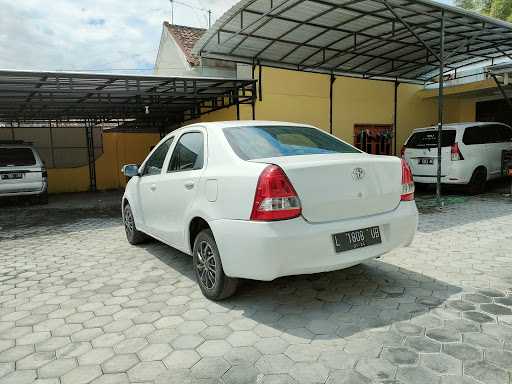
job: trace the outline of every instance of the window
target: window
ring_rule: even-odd
[[[203,168],[204,154],[204,145],[203,134],[199,132],[190,132],[182,135],[176,145],[172,155],[168,170],[168,172],[175,172],[191,170],[197,170]]]
[[[409,148],[436,148],[438,144],[438,130],[430,130],[428,131],[423,131],[417,132],[412,135],[407,142],[406,147]],[[441,147],[449,147],[455,143],[456,134],[456,130],[443,130],[441,137]]]
[[[233,127],[224,129],[224,133],[226,138],[234,152],[241,158],[245,160],[274,157],[319,154],[342,153],[360,153],[360,151],[353,147],[316,129],[307,127],[287,126],[245,126],[243,127]]]
[[[512,130],[510,127],[502,125],[499,126],[500,128],[503,142],[508,142],[512,141]]]
[[[488,127],[477,126],[472,126],[474,127],[469,127],[465,129],[463,137],[463,143],[467,145],[473,145],[484,144],[488,142],[489,138],[488,130],[487,132],[486,129]]]
[[[171,145],[173,141],[174,137],[171,137],[160,145],[157,148],[146,162],[144,167],[142,176],[153,175],[160,174],[167,154]]]
[[[33,151],[29,148],[13,148],[5,147],[0,149],[0,166],[32,166],[36,164],[36,160],[34,156]]]

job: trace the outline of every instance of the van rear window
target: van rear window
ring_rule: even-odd
[[[36,164],[36,160],[34,156],[33,151],[29,148],[0,148],[0,167],[11,166],[32,166]]]
[[[412,135],[409,139],[406,145],[407,148],[433,148],[437,147],[438,135],[437,131],[431,130],[433,131],[427,131],[417,132]],[[455,143],[456,134],[456,130],[442,130],[441,143],[442,147],[449,147]]]

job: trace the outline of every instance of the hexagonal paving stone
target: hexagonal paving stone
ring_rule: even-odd
[[[24,345],[22,346],[15,346],[11,348],[7,349],[0,353],[0,362],[10,362],[22,359],[24,357],[29,355],[34,352],[34,347],[31,345]]]
[[[215,357],[207,357],[202,359],[192,367],[191,372],[195,377],[200,378],[206,379],[211,378],[219,378],[227,372],[230,366],[223,358]]]
[[[400,382],[404,383],[425,384],[434,384],[439,382],[439,376],[437,376],[431,371],[425,368],[418,366],[410,367],[412,366],[406,366],[402,367],[399,367],[397,373],[397,378]]]
[[[223,340],[211,340],[209,341],[205,341],[197,350],[201,356],[208,357],[219,357],[224,355],[228,351],[233,347],[230,344]]]
[[[499,348],[501,344],[500,344],[499,340],[495,338],[482,333],[465,333],[462,340],[466,343],[477,346],[485,348]]]
[[[497,303],[507,306],[512,306],[512,296],[507,296],[509,297],[496,298],[495,301]]]
[[[159,329],[147,336],[146,337],[147,341],[150,343],[170,343],[179,336],[179,334],[177,330],[173,328],[165,328],[163,329]],[[190,335],[193,336],[195,335]]]
[[[150,381],[154,379],[161,374],[166,372],[166,369],[162,362],[158,361],[152,361],[148,362],[141,362],[136,365],[128,371],[128,376],[131,381],[137,382]]]
[[[78,358],[79,365],[97,365],[102,363],[110,358],[114,355],[114,351],[110,348],[94,348],[89,351]]]
[[[440,328],[434,328],[436,329],[431,329],[426,332],[427,337],[436,341],[444,343],[451,342],[455,342],[460,341],[461,337],[460,333],[456,329]]]
[[[452,319],[450,320],[446,320],[445,322],[445,326],[451,328],[458,330],[458,331],[463,333],[468,332],[479,332],[480,330],[480,324],[466,319]]]
[[[492,298],[499,297],[504,297],[505,295],[505,293],[501,291],[494,289],[488,288],[486,289],[482,289],[477,292],[480,294],[489,297],[494,297]]]
[[[206,328],[206,324],[202,321],[186,321],[188,322],[184,322],[177,326],[176,330],[177,329],[179,333],[184,334],[195,334],[199,333],[204,329]]]
[[[330,374],[326,384],[370,384],[372,380],[362,375],[358,372],[354,370],[350,369],[343,369],[341,370],[335,370]]]
[[[89,342],[74,342],[76,343],[71,343],[63,347],[56,351],[57,358],[68,358],[77,357],[81,356],[91,350],[93,348]]]
[[[69,337],[51,337],[35,345],[36,351],[42,351],[40,352],[49,351],[55,351],[69,344],[71,341]]]
[[[146,347],[138,352],[138,355],[141,361],[152,361],[161,360],[172,352],[171,346],[167,344],[151,344]]]
[[[464,366],[464,374],[469,376],[481,382],[488,384],[504,384],[508,383],[509,378],[507,373],[503,370],[494,366],[489,363],[485,361],[479,361],[477,362],[471,362]]]
[[[419,358],[419,356],[417,352],[411,349],[403,347],[388,347],[383,350],[382,354],[383,358],[384,358],[394,364],[401,365],[409,365],[416,364]]]
[[[148,343],[145,338],[129,338],[122,341],[115,345],[114,346],[113,348],[116,353],[124,354],[129,353],[134,353],[138,351],[148,345]]]
[[[137,324],[123,331],[123,334],[128,338],[133,338],[144,337],[150,334],[154,331],[155,331],[155,327],[153,325],[149,324]]]
[[[229,384],[252,384],[258,382],[258,378],[259,372],[254,367],[250,366],[242,366],[233,366],[223,375],[222,379],[224,383]]]
[[[481,304],[479,308],[485,312],[495,315],[511,315],[512,313],[512,309],[509,308],[505,306],[496,304]]]
[[[335,370],[353,369],[358,359],[355,356],[344,351],[333,351],[329,350],[321,353],[319,357],[319,362],[328,368]]]
[[[320,348],[312,346],[308,344],[294,344],[296,345],[291,345],[286,349],[285,354],[292,360],[296,362],[305,362],[309,361],[311,362],[317,360],[321,352]]]
[[[231,348],[224,356],[224,359],[232,365],[249,365],[253,364],[261,357],[261,353],[253,347],[239,347],[235,348]]]
[[[395,329],[400,333],[407,336],[413,336],[422,335],[424,331],[424,328],[422,327],[409,322],[399,322],[394,324]]]
[[[26,369],[30,369],[34,370],[48,363],[56,358],[54,352],[36,352],[21,359],[16,362],[16,369],[20,369],[22,370]]]
[[[492,299],[490,297],[476,293],[477,294],[467,294],[463,295],[463,299],[476,304],[484,303],[488,303],[492,302]]]
[[[458,375],[462,374],[462,362],[450,356],[444,354],[438,353],[434,354],[422,354],[421,357],[420,364],[439,374],[446,375],[450,374],[453,375]]]
[[[116,355],[110,359],[104,362],[102,365],[103,372],[108,373],[119,373],[128,371],[131,368],[136,365],[139,361],[138,357],[134,354],[119,354],[121,355]]]
[[[278,354],[282,353],[286,350],[289,345],[289,343],[278,337],[271,337],[267,338],[264,338],[255,343],[254,346],[257,349],[263,354]]]
[[[250,331],[234,331],[229,337],[228,335],[227,341],[232,345],[235,347],[249,346],[253,345],[260,339],[254,332]]]
[[[27,334],[16,340],[16,344],[19,345],[23,345],[36,344],[46,340],[51,337],[51,333],[48,331],[43,331],[39,332],[35,332]]]
[[[193,349],[197,347],[202,344],[205,340],[201,337],[196,335],[181,335],[183,336],[179,336],[172,340],[171,344],[174,349]]]
[[[226,326],[209,326],[199,333],[201,334],[200,335],[207,340],[213,340],[224,339],[228,337],[233,331],[232,329]]]
[[[495,349],[497,350],[486,350],[485,355],[485,359],[499,367],[510,370],[512,369],[512,352],[501,350]]]
[[[38,378],[49,378],[62,376],[62,375],[76,367],[76,360],[71,358],[66,358],[68,359],[63,359],[55,360],[45,365],[38,369]]]
[[[300,383],[325,383],[329,374],[329,370],[324,366],[320,363],[297,363],[291,367],[289,371],[290,376],[291,376]]]
[[[101,370],[99,365],[90,365],[86,366],[82,366],[75,368],[64,375],[61,379],[62,384],[87,384],[102,374]]]
[[[482,358],[482,352],[478,349],[468,344],[464,343],[459,344],[451,343],[443,346],[442,352],[462,361],[466,361],[479,360]]]
[[[0,378],[5,376],[10,373],[14,371],[15,367],[15,363],[14,362],[10,362],[8,363],[0,363]]]
[[[468,311],[463,313],[463,316],[468,319],[479,323],[484,323],[493,322],[494,320],[493,318],[484,313],[476,311]]]
[[[454,300],[452,301],[448,301],[447,304],[450,307],[459,311],[466,311],[473,310],[475,309],[475,305],[467,301],[461,300]]]
[[[1,384],[29,384],[33,383],[36,378],[36,371],[32,370],[20,370],[18,371],[14,371],[0,379]]]
[[[357,362],[355,369],[364,376],[365,376],[374,380],[380,380],[378,381],[386,380],[394,378],[395,374],[395,367],[387,361],[381,359],[363,358]]]
[[[290,376],[286,374],[271,374],[269,375],[264,375],[261,384],[297,384],[297,382]]]
[[[92,381],[91,384],[129,384],[129,380],[127,374],[125,373],[118,373],[116,374],[104,374],[98,378]]]
[[[180,324],[184,322],[183,318],[179,316],[167,316],[161,318],[154,323],[155,328],[174,328],[178,326]]]
[[[283,354],[277,355],[265,355],[260,358],[256,363],[256,368],[260,371],[265,374],[272,374],[287,373],[293,364],[293,361]]]
[[[202,357],[194,350],[179,350],[171,352],[167,357],[165,357],[163,361],[166,367],[171,370],[186,369],[190,368],[198,362]]]

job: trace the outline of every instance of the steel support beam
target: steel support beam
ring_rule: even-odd
[[[89,170],[90,192],[96,192],[97,188],[96,177],[95,152],[94,141],[94,131],[93,133],[94,125],[91,120],[87,119],[85,122],[85,127],[87,147],[88,163]]]
[[[335,74],[331,74],[330,79],[330,90],[329,101],[330,105],[329,120],[329,130],[330,134],[333,134],[333,98],[334,84],[336,80]]]
[[[397,112],[398,94],[398,90],[400,83],[401,82],[395,81],[394,86],[394,101],[393,122],[393,130],[394,130],[393,134],[394,148],[394,152],[393,152],[396,157],[397,153]]]
[[[441,194],[442,158],[442,137],[444,106],[444,62],[445,54],[444,50],[445,38],[445,14],[444,10],[441,12],[440,35],[439,69],[438,98],[438,127],[437,150],[437,167],[436,190],[436,198],[438,204],[441,208],[443,204]]]
[[[512,110],[512,102],[506,93],[500,82],[495,74],[491,74],[491,76],[494,80],[498,88],[498,89],[506,102],[509,108]]]

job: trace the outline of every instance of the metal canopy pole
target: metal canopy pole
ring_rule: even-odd
[[[506,93],[504,89],[500,83],[496,75],[495,74],[491,74],[491,76],[494,80],[498,88],[498,89],[506,102],[510,109],[512,109],[512,102]]]
[[[393,125],[394,133],[393,131],[394,145],[394,152],[393,152],[396,157],[397,153],[397,108],[398,88],[401,82],[395,81],[394,86],[394,106],[393,121]]]
[[[441,12],[440,35],[440,43],[439,66],[438,102],[438,127],[437,150],[437,169],[436,192],[436,196],[437,202],[440,207],[442,206],[441,193],[441,179],[442,169],[441,165],[442,157],[442,136],[443,120],[444,98],[444,67],[445,23],[445,15],[444,10]]]
[[[330,134],[333,134],[333,89],[334,83],[336,80],[336,78],[334,74],[331,74],[330,79],[330,94],[329,99],[330,105],[329,124],[329,130]]]
[[[95,193],[97,188],[96,181],[95,155],[95,154],[93,124],[93,123],[90,119],[85,120],[86,130],[86,136],[88,155],[89,176],[90,182],[90,191]]]

